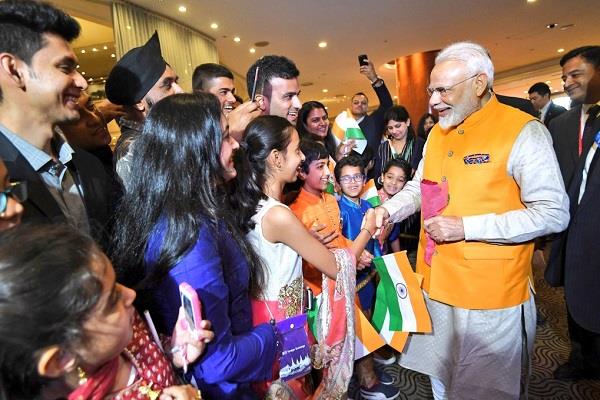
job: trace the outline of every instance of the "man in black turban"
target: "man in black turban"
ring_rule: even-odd
[[[111,71],[106,81],[105,89],[108,100],[115,104],[123,106],[127,112],[127,116],[119,119],[121,134],[115,148],[115,160],[117,173],[124,182],[129,171],[129,162],[131,151],[131,144],[135,138],[141,131],[141,126],[151,107],[161,99],[170,95],[184,92],[178,84],[178,75],[162,57],[158,34],[156,31],[144,46],[131,49],[118,61]]]

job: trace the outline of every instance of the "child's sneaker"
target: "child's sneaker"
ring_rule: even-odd
[[[388,366],[386,365],[392,365],[396,362],[396,358],[392,353],[391,357],[387,358],[383,358],[377,355],[377,354],[373,354],[373,359],[376,364]]]
[[[394,382],[393,377],[381,369],[375,368],[375,373],[380,382],[381,383],[385,385],[392,385]]]
[[[387,385],[380,382],[370,388],[365,388],[361,387],[360,392],[363,399],[368,400],[391,400],[395,399],[399,396],[400,392],[399,388],[391,385]]]

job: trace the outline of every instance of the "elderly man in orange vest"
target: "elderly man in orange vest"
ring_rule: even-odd
[[[424,276],[423,288],[433,325],[432,334],[412,334],[400,361],[401,366],[430,375],[435,399],[519,399],[522,371],[526,391],[530,356],[534,342],[536,314],[532,288],[531,271],[534,238],[564,230],[569,222],[568,201],[548,131],[543,124],[529,115],[499,102],[491,91],[494,75],[493,65],[486,50],[475,43],[461,42],[449,46],[439,53],[429,79],[430,106],[439,112],[439,122],[431,131],[414,179],[408,182],[402,191],[376,210],[378,226],[402,220],[430,201],[425,190],[421,191],[422,181],[432,181],[448,188],[447,204],[440,214],[423,221],[417,260],[417,272]],[[428,240],[433,240],[435,248],[429,257],[424,256]]]

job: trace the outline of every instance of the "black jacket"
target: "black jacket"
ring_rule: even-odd
[[[108,240],[110,192],[110,183],[102,165],[96,158],[83,150],[72,146],[74,150],[72,161],[69,165],[69,169],[75,181],[80,183],[83,192],[84,202],[92,235],[104,248]],[[28,199],[23,203],[24,211],[22,223],[67,223],[66,218],[56,201],[39,175],[17,149],[4,135],[0,133],[0,158],[5,162],[11,181],[27,181]]]

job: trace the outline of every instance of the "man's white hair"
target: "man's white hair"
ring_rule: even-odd
[[[488,88],[491,88],[494,80],[494,68],[488,52],[485,48],[478,44],[466,41],[451,44],[442,50],[437,56],[435,60],[436,65],[445,61],[458,61],[465,64],[470,75],[484,73],[488,78]]]

